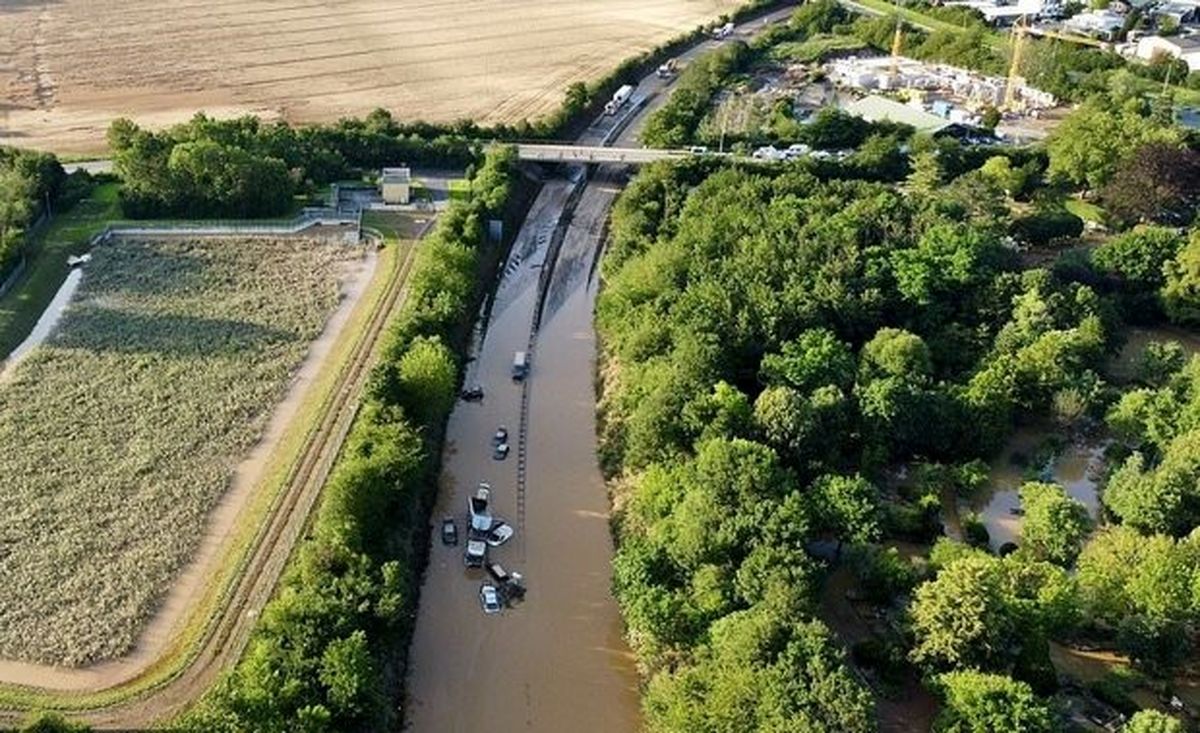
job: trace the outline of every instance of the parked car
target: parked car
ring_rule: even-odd
[[[492,442],[494,446],[507,443],[508,439],[508,432],[506,426],[500,425],[493,436]]]
[[[490,507],[490,485],[481,481],[475,495],[467,498],[468,504],[468,514],[470,521],[469,529],[471,536],[489,532],[493,523]]]
[[[780,161],[785,159],[784,151],[780,150],[773,145],[768,145],[754,151],[754,159],[760,161]]]
[[[481,584],[479,594],[481,605],[485,614],[493,614],[498,613],[502,610],[502,606],[499,593],[496,587],[492,584]]]
[[[507,458],[510,448],[507,443],[500,443],[494,447],[493,458],[496,460],[503,460]]]
[[[492,563],[487,566],[488,572],[497,584],[503,602],[507,604],[515,600],[520,600],[524,598],[526,593],[523,577],[520,573],[514,572],[510,573],[498,563]]]
[[[461,399],[468,402],[482,401],[484,396],[482,388],[475,386],[464,390],[460,394]]]
[[[487,545],[483,540],[471,539],[467,543],[464,555],[464,564],[468,567],[481,567],[485,564],[487,556]]]
[[[442,520],[441,537],[443,544],[449,546],[457,545],[458,541],[458,535],[456,523],[453,518],[447,517]]]
[[[492,547],[498,547],[502,545],[512,538],[516,531],[509,525],[501,520],[493,525],[486,538],[487,544]]]
[[[508,581],[511,577],[504,567],[497,563],[489,563],[486,569],[490,576],[498,583],[502,584]]]
[[[805,156],[811,151],[811,148],[805,144],[800,143],[791,145],[784,152],[785,157],[789,160]]]

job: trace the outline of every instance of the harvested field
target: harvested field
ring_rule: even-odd
[[[200,541],[210,512],[264,429],[310,345],[337,304],[341,272],[361,250],[297,240],[121,241],[97,248],[73,303],[54,334],[0,381],[0,589],[0,658],[79,666],[129,651],[142,627]]]
[[[187,119],[199,108],[218,116],[252,113],[295,121],[327,121],[385,106],[401,119],[507,121],[536,117],[558,106],[569,83],[598,77],[631,54],[653,46],[739,5],[735,0],[488,0],[397,2],[382,0],[348,0],[338,3],[315,0],[237,0],[98,3],[93,0],[0,1],[0,142],[67,152],[99,152],[111,118],[124,115],[153,128]]]

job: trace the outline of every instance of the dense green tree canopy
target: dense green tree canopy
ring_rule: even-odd
[[[1092,522],[1085,505],[1068,495],[1059,485],[1036,482],[1030,482],[1020,486],[1020,498],[1024,516],[1021,526],[1021,539],[1023,544],[1037,556],[1062,565],[1070,565],[1078,554],[1092,526]]]
[[[1128,733],[1185,733],[1186,729],[1181,721],[1164,713],[1153,710],[1143,710],[1135,714],[1129,721],[1122,730]]]
[[[1164,264],[1165,283],[1161,291],[1165,311],[1172,321],[1190,326],[1200,325],[1200,233],[1193,233],[1187,244],[1176,253],[1173,259],[1167,260]]]
[[[1049,155],[1049,175],[1067,180],[1074,184],[1098,189],[1110,181],[1118,169],[1119,163],[1143,145],[1153,143],[1179,144],[1181,137],[1179,130],[1165,125],[1149,115],[1143,107],[1134,103],[1120,106],[1096,97],[1087,102],[1068,116],[1054,131],[1047,144]]]
[[[970,670],[943,674],[937,678],[937,685],[944,701],[944,708],[936,721],[934,730],[940,733],[1049,733],[1057,729],[1054,718],[1045,702],[1039,699],[1027,684],[1002,675],[987,674]]]

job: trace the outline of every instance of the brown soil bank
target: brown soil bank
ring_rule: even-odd
[[[198,1],[180,0],[97,3],[92,0],[59,0],[52,2],[0,2],[0,143],[82,153],[101,152],[107,126],[113,117],[128,116],[151,127],[183,121],[200,108],[219,116],[250,113],[296,121],[327,121],[385,106],[401,119],[439,121],[468,118],[487,123],[534,118],[557,107],[568,84],[600,76],[625,57],[662,42],[699,23],[736,8],[737,0],[613,0],[582,2],[559,0],[424,0],[406,3],[377,0]]]

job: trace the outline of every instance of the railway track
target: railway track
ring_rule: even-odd
[[[320,413],[322,417],[306,437],[303,450],[288,470],[284,489],[280,492],[255,538],[223,603],[206,627],[201,644],[177,673],[140,695],[100,708],[66,712],[97,729],[142,729],[178,714],[207,691],[222,671],[231,668],[242,655],[261,612],[274,593],[290,557],[308,525],[314,507],[357,414],[364,389],[374,363],[374,355],[393,313],[407,292],[407,281],[419,248],[419,237],[402,256],[396,258],[389,282],[364,331],[351,350]],[[0,716],[0,723],[17,722],[25,711],[10,711]]]

